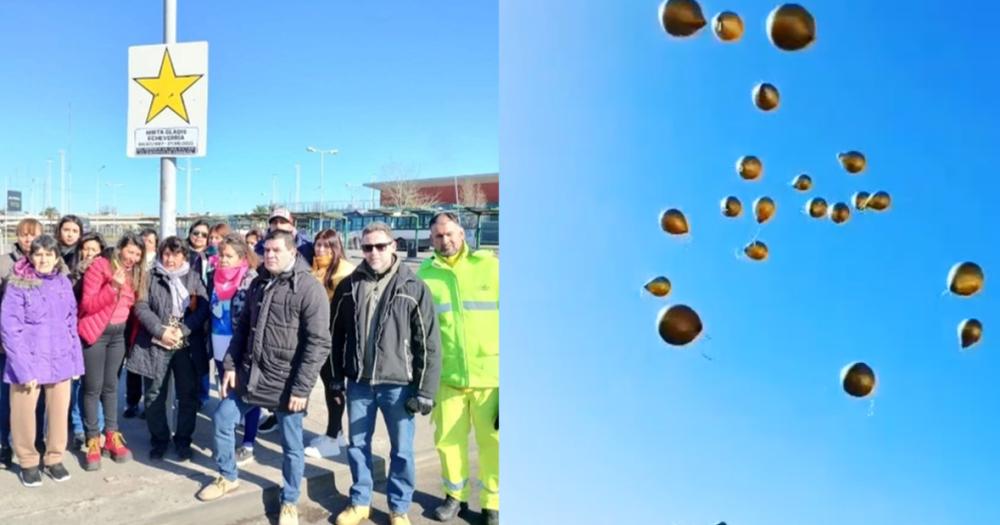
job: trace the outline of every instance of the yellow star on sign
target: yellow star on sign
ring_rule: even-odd
[[[133,78],[137,83],[150,93],[153,97],[146,119],[147,124],[164,110],[169,109],[186,122],[190,123],[182,94],[204,75],[176,75],[168,49],[165,49],[158,77]]]

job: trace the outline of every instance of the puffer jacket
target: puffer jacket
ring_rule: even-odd
[[[263,270],[250,286],[246,305],[234,327],[234,334],[224,360],[224,370],[236,372],[236,390],[244,402],[277,411],[287,411],[289,398],[293,396],[307,398],[315,385],[321,368],[330,353],[329,308],[323,287],[311,274],[311,268],[302,256],[297,256],[291,270],[278,275]]]
[[[374,367],[370,384],[411,385],[421,397],[434,399],[440,383],[441,365],[441,348],[439,328],[431,293],[426,284],[405,264],[399,264],[398,269],[387,285],[382,299],[384,303],[376,330]],[[363,263],[337,286],[332,303],[331,333],[333,349],[330,357],[334,373],[333,382],[342,383],[345,378],[358,381],[364,363],[365,342],[360,340],[361,304],[360,282],[375,279],[367,263]]]
[[[190,296],[190,304],[185,313],[180,327],[188,346],[179,350],[167,350],[153,343],[151,339],[162,337],[170,318],[172,301],[169,285],[169,278],[160,268],[155,268],[150,272],[149,293],[135,304],[134,312],[139,322],[139,330],[127,364],[128,370],[142,376],[155,379],[162,379],[172,353],[177,352],[190,352],[198,376],[208,373],[205,326],[209,313],[209,302],[206,289],[199,275],[190,270],[183,278]]]
[[[41,385],[55,384],[83,374],[84,370],[81,343],[76,331],[77,306],[68,278],[61,272],[39,276],[27,259],[21,258],[16,265],[4,293],[2,313],[0,317],[7,360],[6,368],[3,372],[5,382],[12,384],[24,384],[34,379]]]

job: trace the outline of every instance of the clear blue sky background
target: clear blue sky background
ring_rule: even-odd
[[[361,184],[383,174],[383,166],[400,166],[394,173],[425,177],[497,171],[498,167],[498,12],[496,2],[445,2],[397,3],[298,1],[292,2],[178,1],[177,41],[209,41],[210,76],[208,157],[194,160],[194,209],[228,212],[242,211],[271,199],[272,174],[279,174],[279,200],[294,194],[294,163],[302,163],[302,200],[318,200],[320,155],[305,153],[306,146],[340,149],[338,157],[326,159],[326,199],[350,200],[345,183]],[[95,205],[97,167],[105,164],[102,181],[126,184],[117,193],[118,206],[125,212],[158,210],[159,160],[125,158],[128,46],[162,43],[162,2],[5,2],[0,24],[0,112],[0,183],[11,177],[11,188],[23,190],[25,205],[30,205],[30,178],[36,178],[35,205],[40,210],[47,158],[54,159],[54,203],[58,205],[58,149],[71,149],[72,211],[90,213]],[[184,173],[179,172],[179,211],[184,212]],[[105,188],[101,201],[110,204],[112,190]],[[72,144],[69,135],[69,104],[72,108]],[[355,194],[359,200],[372,194],[367,190]]]
[[[505,200],[503,272],[504,496],[512,523],[648,523],[709,525],[725,519],[730,525],[897,523],[916,525],[1000,522],[1000,464],[998,307],[997,196],[997,42],[976,27],[1000,14],[1000,7],[980,2],[807,2],[819,22],[819,40],[811,50],[796,54],[781,53],[767,42],[763,22],[776,1],[704,2],[707,17],[727,8],[742,14],[748,30],[740,44],[722,45],[706,30],[688,41],[669,38],[659,27],[656,1],[537,2],[505,1],[501,9],[501,135]],[[810,195],[845,201],[855,190],[889,190],[894,206],[885,214],[855,216],[843,227],[808,219],[799,212]],[[757,231],[752,219],[724,220],[717,205],[729,193],[749,202],[767,194],[779,203],[776,216],[759,235],[771,248],[771,259],[760,265],[733,256]],[[662,304],[688,303],[701,313],[709,337],[683,349],[664,345],[654,327]],[[840,390],[839,369],[851,360],[869,361],[881,380],[872,417],[868,401],[851,399]],[[941,296],[952,263],[974,259],[987,269],[984,294],[967,300]],[[694,229],[690,243],[679,242],[659,231],[658,214],[669,206],[685,210]],[[959,352],[955,325],[966,316],[978,316],[987,327],[984,342],[969,353]],[[782,106],[772,115],[751,106],[751,87],[763,79],[781,89]],[[764,160],[765,174],[758,184],[742,182],[733,170],[736,158],[754,153]],[[853,177],[840,170],[835,154],[846,149],[861,149],[869,158],[868,171]],[[664,301],[640,293],[643,282],[659,273],[671,278],[675,289]],[[787,184],[801,170],[814,176],[815,189],[798,195]]]

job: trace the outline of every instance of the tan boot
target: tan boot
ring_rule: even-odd
[[[298,519],[297,506],[294,504],[286,503],[282,505],[279,520],[279,525],[298,525],[299,523]]]
[[[211,483],[201,489],[196,496],[200,501],[212,501],[222,497],[226,494],[235,490],[240,486],[238,480],[230,481],[220,475]]]
[[[400,514],[392,513],[391,516],[391,522],[390,520],[391,525],[411,525],[410,521],[407,514]]]
[[[336,521],[336,525],[357,525],[369,519],[371,508],[368,506],[357,506],[351,505],[338,515]]]

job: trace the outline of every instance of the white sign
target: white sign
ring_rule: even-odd
[[[208,42],[191,42],[189,43],[130,46],[128,52],[128,102],[127,157],[204,157],[206,153],[208,83]]]

